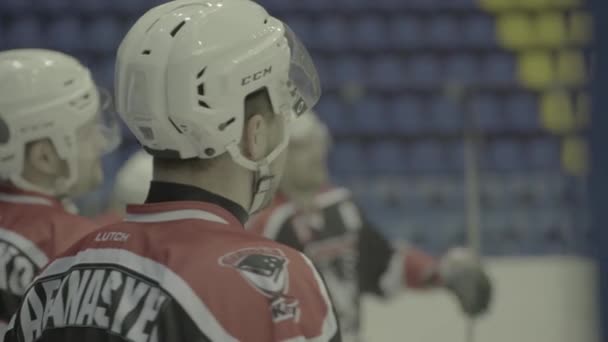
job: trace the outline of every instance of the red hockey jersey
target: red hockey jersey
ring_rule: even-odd
[[[79,239],[95,229],[95,225],[85,218],[68,213],[57,199],[36,193],[24,191],[10,187],[0,187],[0,321],[5,325],[16,310],[27,287],[46,264],[48,260],[62,252]],[[0,327],[0,336],[4,329]]]
[[[28,291],[20,309],[11,322],[6,341],[185,341],[340,341],[340,335],[330,299],[321,278],[309,260],[299,252],[244,230],[243,225],[232,213],[218,204],[190,201],[154,203],[130,207],[124,222],[106,227],[86,237],[49,265]]]

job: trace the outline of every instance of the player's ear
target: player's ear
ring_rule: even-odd
[[[26,149],[26,168],[30,168],[34,173],[54,177],[65,176],[67,169],[65,161],[60,158],[54,145],[49,139],[42,139],[40,140],[29,143]]]
[[[266,157],[268,146],[268,138],[269,128],[262,114],[255,114],[246,121],[244,129],[243,144],[242,146],[243,150],[243,155],[252,160],[256,161]]]

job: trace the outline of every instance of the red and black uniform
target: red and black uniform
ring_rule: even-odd
[[[85,341],[89,342],[110,341],[172,341],[195,342],[214,341],[340,341],[339,329],[328,294],[319,275],[308,259],[299,252],[244,230],[243,223],[248,216],[240,206],[224,198],[194,187],[153,181],[146,205],[129,206],[124,222],[108,226],[84,238],[48,266],[29,289],[21,306],[11,322],[5,341]]]
[[[85,218],[67,212],[61,202],[54,198],[37,193],[25,191],[6,186],[0,186],[0,193],[0,339],[3,335],[6,325],[17,308],[27,287],[50,259],[66,249],[85,235],[93,231],[96,226],[90,221]]]
[[[437,266],[434,259],[411,246],[390,244],[367,220],[353,201],[349,191],[342,188],[326,188],[314,198],[314,211],[302,212],[284,196],[278,195],[272,206],[252,220],[248,226],[249,230],[292,247],[303,252],[313,261],[325,280],[333,299],[340,324],[344,341],[355,341],[359,338],[360,322],[360,298],[363,293],[370,293],[385,296],[390,295],[405,287],[420,288],[438,285],[440,281],[437,275]]]

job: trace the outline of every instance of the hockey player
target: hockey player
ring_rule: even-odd
[[[99,185],[102,179],[100,156],[109,146],[106,137],[107,130],[100,128],[100,114],[104,113],[97,88],[91,78],[90,72],[73,58],[58,52],[32,49],[0,52],[0,251],[1,257],[0,278],[0,335],[4,335],[4,328],[17,308],[26,288],[50,258],[62,251],[95,228],[93,222],[69,212],[67,198],[77,196],[89,191]],[[119,137],[116,124],[114,138]]]
[[[340,341],[339,329],[327,291],[311,262],[297,251],[246,231],[243,225],[249,215],[263,208],[275,193],[283,168],[289,133],[286,127],[291,115],[301,113],[316,102],[320,94],[319,80],[307,52],[286,25],[268,14],[260,5],[248,0],[177,0],[153,8],[137,21],[122,42],[117,55],[116,90],[118,112],[139,141],[154,158],[153,180],[145,204],[128,207],[125,222],[108,226],[86,237],[49,265],[29,289],[20,308],[11,322],[6,341],[167,341],[253,341]]]
[[[308,113],[294,121],[285,174],[278,194],[272,206],[252,220],[248,229],[304,252],[315,264],[325,279],[333,298],[345,341],[357,341],[359,337],[360,319],[360,299],[362,294],[369,293],[387,297],[397,293],[403,288],[425,289],[430,288],[445,288],[455,294],[466,313],[473,316],[483,313],[487,308],[490,301],[491,290],[489,280],[480,266],[468,251],[462,248],[451,250],[442,260],[436,260],[410,245],[390,243],[374,228],[361,212],[347,189],[330,186],[326,161],[330,140],[328,129],[314,114]]]

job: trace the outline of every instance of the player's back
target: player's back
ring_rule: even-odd
[[[30,283],[51,258],[62,252],[71,244],[94,229],[93,223],[82,217],[66,212],[61,203],[53,198],[35,193],[2,186],[0,190],[0,320],[3,324],[0,328],[0,335],[3,334],[4,326],[18,307],[23,294]]]
[[[242,224],[221,207],[209,203],[173,202],[130,207],[126,222],[109,226],[87,236],[48,267],[29,290],[14,323],[14,328],[8,341],[295,341],[339,341],[339,335],[331,304],[321,280],[308,260],[296,251],[244,231]]]

